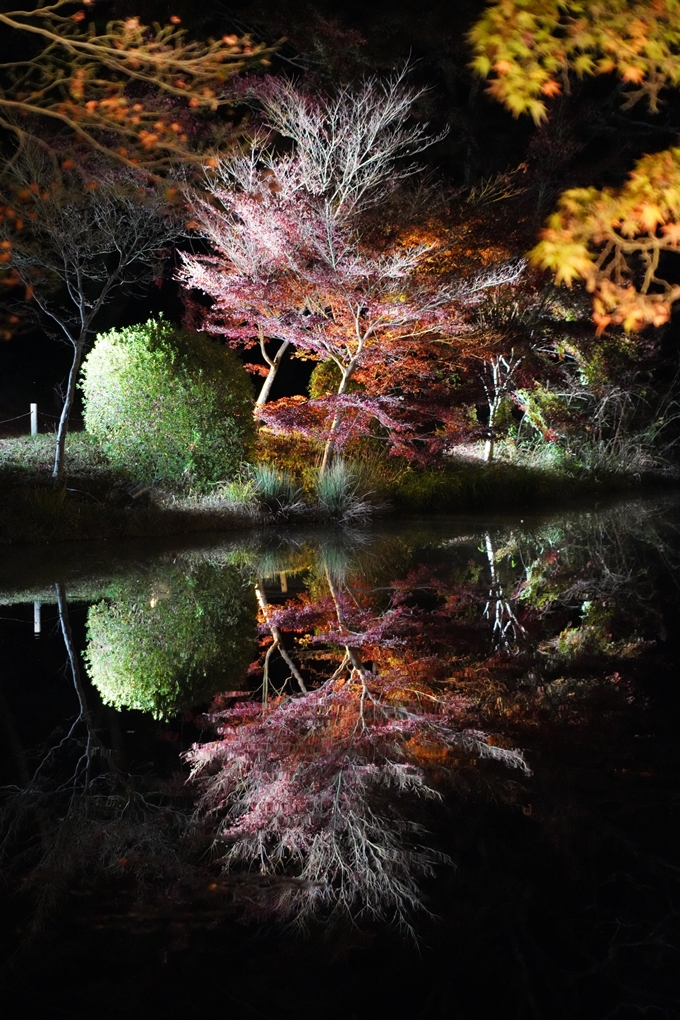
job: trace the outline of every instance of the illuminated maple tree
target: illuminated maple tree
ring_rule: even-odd
[[[408,121],[419,92],[407,86],[402,73],[385,82],[370,79],[357,89],[341,89],[335,97],[312,98],[291,83],[267,82],[258,92],[267,130],[292,140],[292,152],[279,153],[268,137],[254,140],[248,152],[218,160],[206,169],[209,200],[194,200],[194,221],[200,234],[210,240],[213,255],[182,255],[181,283],[211,296],[213,303],[204,318],[205,327],[245,349],[259,344],[267,375],[258,399],[260,417],[271,429],[314,436],[325,441],[322,471],[336,450],[377,420],[394,441],[410,426],[403,419],[404,398],[386,379],[403,381],[424,339],[461,337],[466,333],[460,307],[484,290],[517,279],[524,267],[517,261],[507,261],[464,279],[442,269],[433,258],[438,241],[410,236],[391,238],[378,228],[376,209],[384,206],[398,181],[414,171],[398,161],[436,140]],[[280,361],[289,346],[301,357],[335,365],[335,391],[312,401],[287,400],[265,408]],[[365,371],[384,385],[351,391],[351,385]],[[432,348],[427,352],[432,376]],[[275,354],[266,344],[277,343]]]
[[[476,55],[472,65],[477,74],[490,79],[487,91],[516,116],[528,112],[537,124],[547,118],[550,98],[569,91],[569,72],[583,77],[616,74],[624,84],[624,110],[645,99],[652,114],[658,112],[661,90],[680,85],[680,4],[675,0],[654,0],[645,3],[616,0],[606,4],[565,0],[501,0],[490,5],[468,35]],[[582,279],[593,296],[594,317],[600,333],[611,323],[630,331],[668,322],[674,302],[680,298],[680,287],[664,277],[662,257],[677,252],[680,233],[680,150],[673,148],[641,158],[622,187],[570,189],[564,193],[531,255],[533,263],[554,273],[556,281],[571,286],[573,279]]]

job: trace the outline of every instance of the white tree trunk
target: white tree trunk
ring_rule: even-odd
[[[290,341],[282,341],[281,345],[273,358],[269,358],[264,348],[264,342],[261,340],[261,349],[266,362],[269,366],[269,370],[255,403],[256,407],[263,405],[267,402],[281,362],[286,351],[290,345]]]
[[[335,439],[341,419],[341,411],[338,409],[333,417],[326,442],[319,474],[323,475],[327,469],[332,459],[335,446]],[[342,369],[342,378],[337,391],[338,396],[344,395],[347,390],[349,383],[354,371],[355,364],[353,361],[346,369]]]

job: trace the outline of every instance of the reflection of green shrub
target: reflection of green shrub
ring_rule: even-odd
[[[217,691],[232,688],[241,682],[253,652],[255,617],[254,601],[239,572],[234,567],[218,567],[202,564],[190,571],[177,569],[164,572],[145,590],[137,584],[123,583],[111,602],[105,601],[91,607],[88,616],[88,643],[85,654],[89,676],[107,704],[150,712],[157,718],[171,715],[184,707],[201,703]]]
[[[82,389],[85,396],[85,427],[98,440],[113,463],[141,477],[191,482],[199,487],[234,475],[254,440],[251,387],[248,376],[234,353],[204,336],[180,329],[166,322],[149,320],[146,324],[113,331],[99,336],[83,367]]]

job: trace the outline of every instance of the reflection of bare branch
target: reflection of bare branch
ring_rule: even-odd
[[[101,751],[101,746],[97,740],[94,730],[90,713],[86,701],[81,679],[79,666],[72,635],[64,586],[60,581],[55,584],[60,625],[65,646],[67,651],[72,678],[79,702],[80,709],[78,720],[85,723],[87,730],[87,741],[84,756],[86,763],[85,789],[89,787],[92,755],[95,747]]]
[[[20,785],[5,788],[0,821],[0,851],[8,856],[11,847],[20,847],[16,860],[33,894],[34,907],[27,938],[42,929],[62,897],[96,871],[121,867],[120,861],[129,858],[139,861],[138,880],[145,880],[141,862],[148,861],[148,878],[165,872],[169,882],[184,874],[176,836],[186,824],[185,814],[162,802],[160,794],[141,793],[137,779],[123,772],[99,734],[94,713],[89,705],[71,629],[64,584],[55,584],[60,627],[68,658],[68,666],[78,703],[78,713],[63,736],[45,750],[32,774],[23,766]]]
[[[268,695],[269,677],[269,660],[275,648],[288,666],[299,687],[301,692],[306,693],[307,689],[303,678],[284,646],[279,628],[268,621],[269,606],[263,584],[259,581],[255,586],[255,594],[265,623],[270,631],[274,642],[267,651],[265,658],[263,688],[266,700]]]
[[[327,564],[324,564],[324,568],[327,582],[334,605],[339,626],[344,631],[349,631],[345,621],[332,577]],[[360,662],[357,657],[356,653],[349,643],[345,643],[345,659],[351,662],[354,671],[363,677],[363,670]]]
[[[493,630],[494,646],[497,650],[501,648],[508,650],[512,642],[516,642],[520,634],[526,634],[525,629],[518,619],[510,603],[504,596],[503,588],[498,575],[495,555],[490,534],[487,530],[485,537],[485,546],[491,581],[488,598],[484,611],[484,617],[492,622]]]

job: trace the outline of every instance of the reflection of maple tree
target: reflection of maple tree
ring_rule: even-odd
[[[489,92],[517,116],[529,112],[537,124],[548,116],[546,100],[568,89],[569,70],[581,77],[617,73],[626,87],[624,110],[645,98],[652,113],[658,112],[659,93],[664,87],[680,85],[680,14],[676,0],[656,0],[652,3],[635,3],[619,0],[604,5],[594,0],[576,3],[566,0],[505,0],[491,4],[468,35],[475,51],[474,68],[482,77],[490,77]],[[622,324],[627,331],[668,322],[673,304],[680,296],[680,287],[668,281],[660,271],[661,255],[676,252],[680,235],[680,167],[677,147],[639,159],[625,185],[618,187],[572,189],[565,192],[531,256],[535,264],[552,271],[558,283],[582,279],[593,296],[594,316],[600,332],[610,324]]]
[[[282,633],[300,632],[297,653],[310,677],[306,693],[215,706],[208,717],[220,738],[190,751],[193,774],[202,791],[198,815],[218,818],[217,839],[224,847],[223,864],[227,868],[256,862],[264,875],[281,872],[297,881],[282,883],[276,904],[268,906],[280,915],[301,919],[321,911],[394,917],[407,928],[411,911],[423,905],[417,882],[442,856],[418,844],[424,830],[405,816],[406,805],[419,798],[440,797],[437,786],[485,758],[528,771],[521,753],[478,729],[478,700],[456,683],[442,645],[448,645],[464,602],[437,584],[435,588],[443,601],[441,614],[424,614],[411,604],[414,586],[432,589],[433,579],[422,574],[394,586],[388,605],[379,606],[372,591],[337,579],[325,564],[310,592],[277,609],[260,598],[266,685],[272,641],[280,647]]]
[[[664,541],[644,507],[600,516],[566,519],[522,533],[498,532],[441,543],[436,557],[409,569],[410,551],[400,542],[366,550],[366,557],[338,549],[296,549],[291,564],[296,573],[308,565],[306,589],[292,596],[285,590],[268,600],[259,581],[261,657],[250,669],[263,677],[263,699],[223,694],[206,717],[218,735],[213,742],[195,746],[188,755],[200,793],[197,818],[216,835],[220,863],[228,872],[255,867],[267,878],[255,910],[286,918],[308,919],[318,913],[394,918],[407,927],[413,910],[423,906],[418,882],[442,857],[423,844],[422,803],[455,788],[466,790],[485,759],[528,772],[525,758],[512,744],[551,721],[576,726],[589,723],[594,705],[607,718],[631,699],[631,686],[618,670],[648,645],[633,634],[632,620],[653,631],[660,623],[645,606],[650,600],[647,573],[623,574],[632,535],[654,548]],[[283,650],[285,671],[272,680],[274,655]],[[491,779],[495,798],[512,788],[495,777]],[[287,687],[291,671],[297,683],[292,694]],[[386,583],[398,562],[398,577]]]

